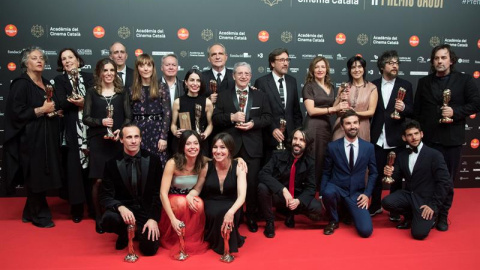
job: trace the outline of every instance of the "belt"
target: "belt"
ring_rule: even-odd
[[[162,120],[162,116],[157,114],[155,115],[136,115],[134,116],[134,120]]]

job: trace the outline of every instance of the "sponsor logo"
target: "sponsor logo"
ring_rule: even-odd
[[[16,70],[16,64],[12,62],[8,63],[7,66],[8,70],[12,71]]]
[[[293,37],[292,33],[288,31],[283,31],[281,35],[281,39],[284,43],[288,43],[292,41]]]
[[[467,180],[470,178],[466,177],[459,177],[459,180]]]
[[[189,37],[189,31],[185,28],[181,28],[177,31],[177,35],[179,39],[184,40],[188,39]]]
[[[419,63],[423,63],[421,64],[426,63],[425,58],[423,56],[419,56],[417,59],[418,64]]]
[[[362,46],[366,45],[367,44],[369,39],[368,40],[368,35],[362,33],[357,36],[357,43],[361,45]]]
[[[462,173],[468,173],[471,171],[467,170],[467,168],[463,168],[459,171]]]
[[[476,64],[480,64],[480,61],[476,60],[473,62]]]
[[[257,67],[259,68],[257,69],[259,73],[264,73],[265,71],[265,69],[262,65],[261,67]]]
[[[214,34],[213,35],[213,31],[209,29],[205,29],[201,32],[201,36],[203,40],[208,41],[212,39]]]
[[[409,75],[414,76],[427,76],[429,74],[428,71],[410,71]]]
[[[407,56],[409,57],[402,56],[400,57],[399,58],[400,62],[403,63],[407,63],[408,61],[408,63],[412,61],[411,58],[412,57]]]
[[[243,31],[219,31],[218,34],[218,39],[223,40],[242,40],[246,41],[247,40],[246,33]]]
[[[480,168],[474,168],[473,171],[476,172],[480,171]]]
[[[141,49],[136,49],[134,52],[135,56],[139,56],[139,55],[143,54],[143,50]]]
[[[435,36],[434,36],[430,38],[429,43],[431,47],[435,47],[439,45],[440,45],[441,41],[439,37]]]
[[[469,59],[459,58],[458,61],[458,63],[463,64],[469,64],[470,62],[470,60]]]
[[[270,6],[271,7],[278,4],[278,3],[282,1],[283,0],[260,0],[260,1],[265,3],[265,4]]]
[[[105,35],[105,29],[101,26],[95,26],[93,30],[93,34],[95,38],[103,38]]]
[[[243,53],[230,54],[229,57],[234,58],[250,58],[252,57],[249,53],[245,52]],[[203,54],[202,57],[204,56]]]
[[[474,127],[469,127],[468,124],[465,124],[465,130],[468,131],[472,130],[473,128]]]
[[[93,51],[90,49],[77,49],[77,53],[80,55],[93,55]]]
[[[477,46],[480,50],[480,39],[478,40],[477,41]]]
[[[439,9],[443,8],[443,6],[444,0],[428,0],[430,1],[422,0],[403,0],[405,1],[390,0],[384,1],[386,0],[371,0],[371,5],[374,6],[396,7],[415,8],[434,8]],[[463,0],[464,3],[467,0]]]
[[[44,28],[40,25],[33,25],[31,29],[31,33],[34,37],[39,38],[44,35]]]
[[[474,149],[478,148],[480,143],[478,139],[472,139],[470,145],[472,149]]]
[[[83,66],[82,69],[83,70],[88,70],[92,69],[91,65],[89,64],[87,64]]]
[[[148,29],[135,29],[135,37],[138,38],[166,38],[166,36],[164,32],[164,29],[158,28],[160,29],[150,29],[146,28]]]
[[[52,51],[44,50],[45,55],[49,56],[50,55],[57,55],[57,51]]]
[[[186,57],[187,55],[187,51],[181,51],[180,54],[181,57]]]
[[[460,164],[465,166],[468,165],[467,161],[464,161]]]
[[[480,180],[480,177],[476,176],[478,177],[475,177],[475,180]]]
[[[109,49],[102,49],[101,51],[101,55],[104,56],[109,56],[110,52],[109,53]]]
[[[346,60],[347,57],[342,56],[340,53],[336,55],[336,59],[340,61]]]
[[[203,52],[196,52],[192,51],[190,52],[189,53],[189,57],[205,57],[205,53]]]
[[[476,114],[473,114],[468,117],[471,119],[475,119],[476,118]]]
[[[258,37],[259,41],[263,42],[267,42],[269,39],[269,33],[267,31],[263,30],[258,33]]]
[[[343,68],[341,71],[341,75],[345,76],[346,74],[347,76],[347,68]],[[338,87],[340,84],[336,87],[338,88]]]
[[[452,47],[460,47],[467,48],[468,46],[468,41],[467,39],[455,38],[445,38],[444,41],[445,44],[449,44]]]
[[[18,30],[16,26],[12,24],[8,24],[5,28],[5,32],[7,36],[12,37],[16,36],[18,32]]]
[[[174,54],[174,52],[172,51],[152,51],[152,55],[155,56],[162,56],[170,54]]]
[[[258,52],[257,57],[262,59],[264,57],[263,53],[259,53]]]
[[[336,42],[341,45],[345,43],[346,42],[346,38],[345,34],[341,33],[338,33],[335,38]]]
[[[410,46],[414,47],[418,46],[420,41],[419,40],[418,36],[414,35],[415,36],[411,36],[409,39],[409,42]]]
[[[476,80],[477,79],[480,77],[480,72],[479,71],[475,71],[473,74],[473,76]]]
[[[334,68],[330,68],[330,73],[331,75],[335,74],[335,69]]]
[[[22,53],[22,50],[7,50],[7,54],[9,54],[18,55]]]
[[[128,28],[129,27],[123,26],[119,28],[117,32],[118,36],[123,39],[128,39],[126,38],[130,37],[131,33],[130,29]]]
[[[308,42],[323,43],[325,42],[324,35],[322,34],[304,33],[298,33],[297,36],[297,42]]]

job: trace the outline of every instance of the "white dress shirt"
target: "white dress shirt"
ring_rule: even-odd
[[[344,145],[345,153],[347,158],[348,164],[350,161],[350,144],[353,144],[354,154],[354,164],[355,164],[358,157],[359,147],[359,145],[358,136],[353,143],[344,138]]]
[[[280,77],[274,72],[272,72],[273,77],[277,87],[278,92],[280,93],[280,88],[279,79],[282,78],[283,78],[282,84],[284,93],[284,97],[285,107],[287,103],[287,89],[285,77],[286,76]]]
[[[395,82],[395,79],[389,81],[382,77],[382,85],[381,89],[383,101],[384,108],[386,109],[392,93]],[[377,145],[381,147],[383,147],[383,149],[389,149],[396,148],[388,145],[386,137],[385,124],[383,124],[382,131],[377,141]]]
[[[420,143],[417,148],[417,153],[413,152],[410,155],[409,153],[409,158],[408,162],[410,173],[412,173],[416,162],[419,154],[423,146],[423,142],[420,142]],[[410,147],[408,146],[407,146],[408,148]]]

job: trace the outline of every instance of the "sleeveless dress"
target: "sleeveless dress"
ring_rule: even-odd
[[[233,161],[230,169],[226,176],[223,186],[223,194],[220,190],[220,185],[218,175],[214,164],[211,160],[208,164],[208,170],[204,186],[202,190],[201,196],[204,200],[206,221],[205,230],[205,240],[210,243],[210,247],[218,254],[223,254],[224,250],[224,241],[221,235],[221,228],[223,223],[223,219],[226,213],[232,206],[235,202],[237,198],[237,177],[236,173],[237,161]],[[240,211],[237,211],[234,216],[234,224],[229,241],[230,252],[233,253],[238,252],[238,248],[242,246],[245,241],[245,237],[241,236],[238,230],[240,218]]]
[[[198,179],[198,175],[185,175],[183,176],[174,176],[169,193],[169,198],[172,210],[177,219],[184,222],[186,226],[184,238],[185,240],[186,252],[188,255],[204,253],[208,248],[208,243],[203,240],[204,236],[205,216],[203,208],[198,208],[197,214],[189,209],[186,200],[176,200],[176,195],[185,198],[188,193],[195,185]],[[166,249],[170,250],[170,255],[175,256],[179,251],[179,237],[173,228],[169,218],[163,209],[159,225],[160,233],[160,244]],[[185,203],[176,203],[180,201]]]

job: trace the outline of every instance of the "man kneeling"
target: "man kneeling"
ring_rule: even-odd
[[[284,208],[287,213],[285,223],[287,227],[291,228],[295,227],[294,214],[306,214],[310,219],[319,220],[320,218],[322,207],[321,203],[314,198],[315,192],[315,178],[314,160],[309,156],[304,154],[311,142],[307,135],[303,129],[299,128],[293,131],[291,138],[291,143],[287,143],[288,150],[275,152],[273,153],[272,157],[259,173],[258,197],[260,209],[266,220],[266,226],[264,231],[264,235],[269,238],[275,237],[274,216],[272,208],[272,199],[275,204],[277,209]]]
[[[124,147],[123,152],[107,162],[105,166],[104,178],[102,182],[102,191],[99,202],[107,209],[102,218],[102,226],[105,231],[117,234],[116,249],[120,250],[125,248],[128,244],[127,225],[136,225],[136,234],[139,241],[139,248],[143,255],[150,256],[156,254],[159,246],[159,231],[157,222],[160,218],[161,203],[159,197],[160,181],[163,173],[160,158],[140,149],[141,141],[141,131],[135,124],[127,124],[121,129],[120,140]]]

